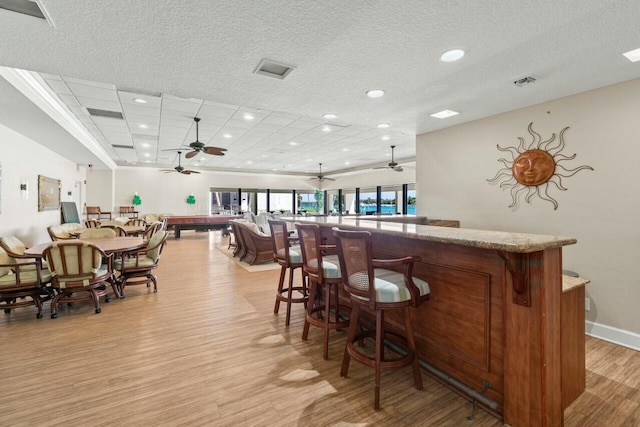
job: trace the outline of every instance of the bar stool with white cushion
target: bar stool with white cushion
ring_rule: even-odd
[[[344,286],[350,296],[352,312],[341,371],[341,375],[346,378],[351,358],[375,369],[375,385],[374,406],[375,410],[380,410],[380,378],[382,369],[412,366],[415,388],[419,390],[423,388],[410,315],[410,309],[417,306],[429,297],[430,290],[427,282],[412,276],[414,257],[386,260],[372,259],[372,235],[366,231],[348,231],[333,229],[336,238]],[[384,316],[386,311],[401,310],[404,317],[404,337],[399,332],[385,331]],[[374,311],[376,316],[375,330],[360,331],[359,316],[362,308]],[[391,358],[385,357],[384,347],[385,339],[407,349],[406,354]],[[355,345],[356,342],[363,342],[365,338],[374,338],[375,344],[374,357],[366,353],[364,348]]]

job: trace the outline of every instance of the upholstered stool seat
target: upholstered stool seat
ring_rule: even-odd
[[[407,257],[391,260],[377,260],[372,258],[372,246],[371,233],[364,231],[352,231],[334,230],[339,252],[340,265],[345,288],[349,294],[352,305],[352,311],[341,371],[341,376],[347,376],[351,358],[373,368],[375,373],[374,409],[380,409],[380,378],[382,369],[397,368],[412,365],[415,389],[423,389],[411,320],[410,309],[429,297],[430,291],[428,282],[412,276],[415,257]],[[404,335],[399,331],[385,331],[384,315],[386,311],[401,310],[404,317]],[[376,313],[375,327],[367,329],[360,327],[360,315],[362,307]],[[406,353],[391,357],[385,355],[385,340],[407,349]],[[373,355],[356,342],[364,343],[365,338],[373,338],[375,342]]]
[[[303,271],[308,278],[310,290],[302,337],[303,341],[307,339],[310,326],[312,325],[323,329],[323,358],[328,360],[328,350],[329,330],[344,329],[348,327],[350,321],[340,316],[348,313],[348,309],[339,304],[339,291],[342,280],[342,276],[338,261],[335,256],[324,256],[323,252],[336,248],[334,246],[321,244],[320,230],[318,226],[314,224],[308,225],[296,224],[303,255]]]
[[[298,303],[302,303],[306,307],[308,299],[308,294],[304,274],[301,273],[301,284],[294,287],[294,271],[298,268],[302,269],[302,252],[300,246],[290,246],[295,240],[289,238],[289,234],[285,221],[269,220],[268,222],[273,244],[273,251],[274,261],[281,265],[281,272],[276,293],[276,299],[273,313],[277,314],[279,310],[280,302],[285,302],[287,306],[285,325],[290,325],[291,304]],[[284,288],[284,282],[287,269],[289,272],[289,278],[288,287]]]

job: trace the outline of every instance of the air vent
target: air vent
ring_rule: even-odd
[[[119,145],[113,144],[112,146],[113,148],[128,149],[132,149],[133,151],[134,147],[133,146]]]
[[[534,83],[537,80],[533,77],[528,76],[523,78],[514,81],[515,86],[522,87],[526,85]]]
[[[89,108],[87,108],[87,110],[91,116],[102,117],[119,119],[123,119],[122,113],[121,112],[105,110]]]
[[[46,20],[46,18],[42,11],[39,7],[37,3],[27,0],[0,0],[0,9],[3,9],[22,14]]]
[[[259,74],[270,77],[279,79],[283,79],[292,71],[294,67],[279,63],[266,59],[264,59],[254,71],[254,73]]]
[[[158,136],[153,135],[137,134],[131,134],[132,139],[137,140],[142,140],[158,142]]]

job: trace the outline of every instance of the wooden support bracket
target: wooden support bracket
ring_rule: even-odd
[[[498,251],[498,255],[505,261],[506,268],[510,272],[512,277],[513,290],[512,303],[529,307],[531,306],[531,290],[529,274],[529,253],[515,253],[500,251]]]

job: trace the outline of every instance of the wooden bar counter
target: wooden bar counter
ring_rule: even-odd
[[[584,358],[584,348],[576,350],[575,354],[561,354],[562,247],[577,243],[574,238],[432,226],[406,223],[396,219],[394,223],[378,219],[340,217],[288,218],[290,222],[316,223],[321,226],[322,233],[330,242],[334,241],[331,228],[364,229],[372,232],[374,255],[380,259],[412,255],[421,257],[414,267],[414,275],[429,282],[431,290],[430,300],[418,307],[413,320],[419,354],[427,373],[473,400],[508,424],[515,426],[563,426],[563,410],[571,401],[562,395],[564,389],[576,390],[576,384],[562,384],[563,363],[584,367],[575,358]],[[402,327],[398,319],[389,316],[388,320],[392,327]],[[584,309],[576,299],[571,309],[579,312]]]

